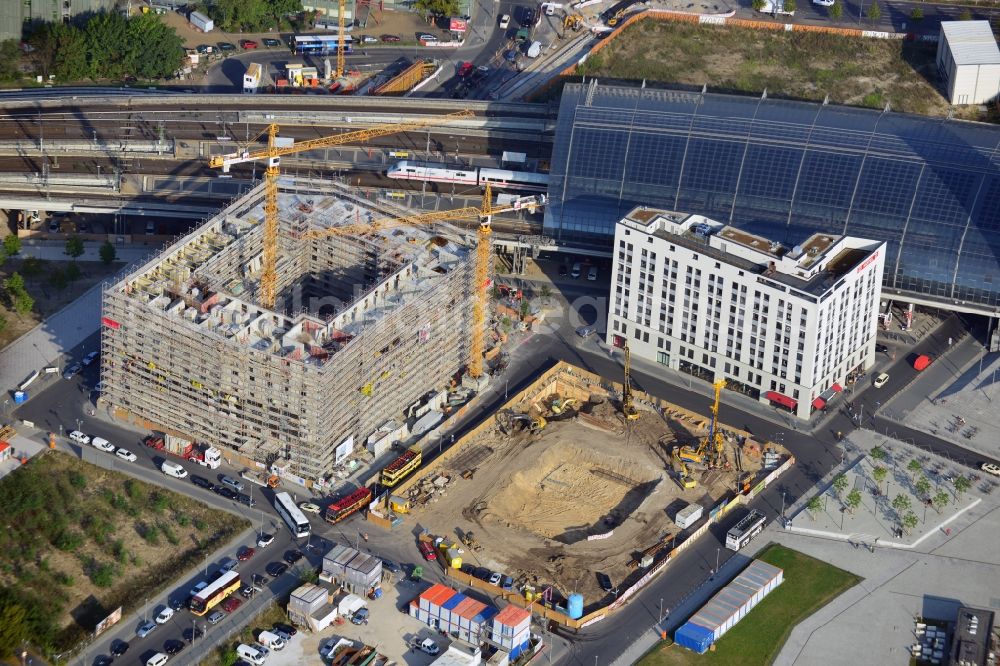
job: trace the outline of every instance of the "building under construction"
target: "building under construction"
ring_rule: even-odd
[[[444,388],[468,361],[473,311],[474,239],[455,227],[388,226],[368,233],[331,233],[332,228],[363,224],[376,217],[359,198],[330,196],[330,183],[319,184],[282,177],[279,183],[279,238],[276,309],[262,308],[259,299],[265,191],[260,185],[137,270],[104,290],[102,310],[102,377],[105,397],[113,406],[158,428],[176,431],[198,441],[232,449],[261,463],[284,465],[290,474],[314,480],[326,478],[338,462],[389,419],[403,418],[403,409],[431,390]]]

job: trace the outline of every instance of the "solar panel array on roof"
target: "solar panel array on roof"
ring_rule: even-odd
[[[697,213],[790,245],[815,232],[847,234],[888,243],[884,287],[910,297],[972,311],[991,311],[1000,301],[1000,126],[804,102],[588,83],[567,85],[563,93],[551,165],[549,203],[545,213],[545,234],[560,241],[611,243],[616,222],[638,205]]]

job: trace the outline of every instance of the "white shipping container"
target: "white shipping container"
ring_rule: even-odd
[[[682,529],[686,529],[700,520],[703,514],[703,507],[698,504],[691,504],[678,511],[675,517],[675,523]]]

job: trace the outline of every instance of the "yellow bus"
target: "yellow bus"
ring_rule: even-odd
[[[202,616],[233,593],[240,589],[242,585],[239,574],[233,570],[224,574],[214,582],[190,599],[189,608],[194,615]]]

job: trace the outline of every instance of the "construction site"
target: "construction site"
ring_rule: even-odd
[[[654,399],[635,400],[627,381],[622,385],[561,363],[508,403],[397,492],[406,494],[414,520],[431,533],[464,548],[463,562],[502,572],[514,578],[516,589],[527,588],[561,604],[573,593],[582,594],[588,611],[614,600],[614,590],[628,587],[701,524],[691,523],[684,530],[675,523],[678,511],[691,504],[703,505],[705,518],[721,499],[748,492],[767,472],[789,456],[779,444],[755,442],[747,433],[729,428],[717,420],[718,395],[723,384],[716,384],[716,402],[706,404],[706,414],[694,414]]]

